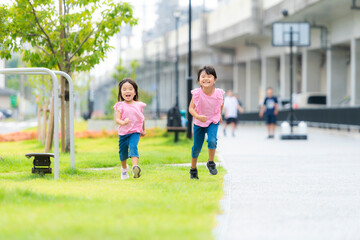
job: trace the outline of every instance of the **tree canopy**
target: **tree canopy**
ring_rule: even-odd
[[[137,24],[137,20],[133,16],[133,10],[131,5],[127,3],[117,3],[111,0],[16,0],[10,5],[0,4],[0,58],[10,59],[13,52],[21,52],[24,61],[29,62],[32,66],[45,67],[52,69],[54,68],[71,73],[76,71],[80,72],[89,70],[105,58],[108,51],[112,48],[109,43],[111,37],[120,31],[120,27],[124,24],[133,25]]]

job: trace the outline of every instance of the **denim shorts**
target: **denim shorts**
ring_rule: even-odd
[[[266,114],[265,119],[266,117],[266,124],[276,124],[276,116],[273,114]]]
[[[131,134],[123,135],[119,135],[119,156],[121,161],[125,161],[126,160],[130,157],[139,157],[138,148],[137,146],[140,138],[140,133],[129,133]]]
[[[197,158],[199,155],[201,151],[205,137],[205,133],[207,133],[208,137],[207,141],[208,143],[208,149],[216,149],[217,145],[217,134],[219,123],[216,124],[212,123],[207,127],[201,127],[194,124],[193,130],[194,134],[194,143],[192,148],[192,152],[191,154],[192,158]]]

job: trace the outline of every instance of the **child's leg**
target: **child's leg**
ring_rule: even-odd
[[[138,143],[140,138],[140,134],[138,133],[134,133],[130,135],[129,140],[129,157],[131,157],[132,162],[133,166],[138,165],[139,156],[138,149]]]
[[[236,127],[236,123],[234,122],[231,123],[232,127],[232,130],[235,131]]]
[[[195,124],[193,129],[194,133],[194,144],[193,144],[191,156],[192,156],[191,164],[191,168],[193,169],[196,168],[197,162],[198,157],[201,151],[205,136],[205,129],[207,128],[200,127],[196,125]]]
[[[210,124],[207,130],[208,140],[207,138],[209,153],[209,160],[210,162],[214,161],[215,151],[216,153],[217,141],[217,133],[219,124]]]
[[[121,165],[123,169],[126,169],[127,167],[127,165],[126,161],[128,157],[129,138],[129,136],[128,135],[120,136],[119,134],[119,156],[121,161]]]
[[[267,124],[266,126],[267,126],[268,135],[271,135],[271,124]]]
[[[214,161],[214,157],[216,152],[216,149],[208,149],[209,151],[209,161],[211,161],[209,162]]]
[[[128,161],[125,160],[121,161],[121,165],[123,169],[126,169],[127,167],[127,162]]]
[[[131,157],[132,163],[133,166],[138,165],[138,162],[139,158],[137,157]]]

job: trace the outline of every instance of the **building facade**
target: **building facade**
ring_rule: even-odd
[[[288,47],[272,47],[272,23],[277,22],[300,22],[305,21],[310,23],[311,43],[310,47],[295,47],[293,58],[294,93],[301,93],[314,92],[327,94],[327,107],[360,106],[360,6],[353,5],[357,1],[347,0],[230,0],[212,12],[204,12],[199,19],[192,22],[192,64],[193,88],[198,87],[196,71],[204,65],[214,65],[218,74],[217,86],[226,90],[231,89],[238,94],[247,111],[258,111],[267,87],[272,87],[276,95],[283,99],[288,99],[290,95],[290,66],[290,56]],[[160,103],[160,109],[164,112],[175,105],[175,61],[176,31],[174,30],[144,44],[140,50],[127,50],[127,59],[139,59],[141,63],[138,73],[138,82],[142,89],[155,94],[158,88]],[[186,78],[188,74],[187,64],[188,60],[188,25],[178,28],[179,64],[179,78],[180,108],[187,108]],[[155,110],[156,104],[154,100],[151,108]],[[288,14],[283,14],[285,9]],[[160,76],[157,82],[156,76]]]

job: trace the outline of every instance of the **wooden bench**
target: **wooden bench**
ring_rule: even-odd
[[[51,163],[51,159],[49,158],[53,157],[54,159],[54,154],[52,153],[29,153],[25,155],[27,158],[31,158],[34,157],[33,161],[33,165],[32,172],[34,174],[36,173],[42,175],[47,174],[51,174],[52,172],[52,168],[50,168]]]
[[[175,134],[174,142],[177,142],[178,140],[178,133],[181,132],[186,132],[187,130],[187,128],[185,127],[169,127],[168,125],[167,130],[169,132],[174,132]]]

